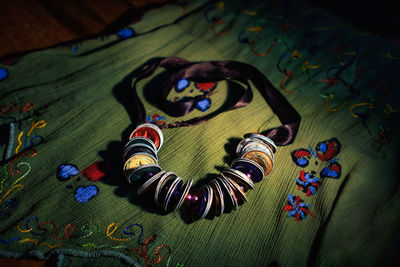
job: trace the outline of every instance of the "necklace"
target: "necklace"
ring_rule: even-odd
[[[130,183],[143,182],[138,190],[138,195],[150,194],[154,196],[154,200],[165,212],[176,211],[183,207],[189,212],[188,217],[192,220],[198,220],[208,216],[220,216],[224,211],[228,212],[247,201],[246,191],[254,188],[254,183],[260,182],[271,173],[274,165],[274,152],[278,149],[271,139],[263,135],[255,133],[246,134],[244,139],[238,145],[236,151],[238,158],[234,160],[229,168],[225,169],[219,177],[191,193],[192,179],[183,186],[183,179],[173,172],[166,172],[159,167],[157,154],[163,143],[163,135],[161,129],[152,124],[145,123],[138,126],[132,133],[124,149],[123,156],[125,162],[124,167],[124,173]]]
[[[261,181],[270,174],[274,166],[274,154],[277,149],[277,145],[287,145],[292,143],[297,133],[301,118],[297,112],[268,80],[257,69],[250,65],[234,61],[206,62],[192,63],[180,58],[173,57],[152,59],[140,70],[133,85],[133,110],[137,125],[131,134],[123,150],[124,173],[130,184],[138,184],[138,196],[150,196],[165,212],[180,211],[190,221],[198,220],[207,217],[221,216],[225,212],[229,212],[247,201],[246,191],[254,188],[254,184]],[[195,125],[206,121],[225,111],[246,106],[252,100],[252,92],[248,79],[254,83],[283,124],[264,133],[249,133],[244,135],[244,139],[237,145],[236,152],[237,158],[215,179],[197,189],[192,189],[193,179],[184,184],[183,179],[173,172],[162,170],[158,163],[158,153],[164,142],[162,130],[156,125],[144,122],[146,113],[136,91],[136,85],[138,81],[151,75],[159,65],[164,67],[168,76],[160,89],[160,96],[154,104],[173,116],[182,116],[191,111],[204,98],[187,98],[173,103],[165,99],[173,87],[189,80],[200,82],[213,82],[225,79],[237,80],[244,84],[247,88],[237,102],[223,110],[189,120],[163,125],[163,129]]]

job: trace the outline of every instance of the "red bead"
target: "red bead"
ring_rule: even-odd
[[[153,129],[149,127],[142,127],[137,129],[131,134],[130,139],[134,137],[139,137],[137,136],[144,137],[151,139],[154,143],[157,149],[159,149],[160,145],[160,137],[158,133]]]

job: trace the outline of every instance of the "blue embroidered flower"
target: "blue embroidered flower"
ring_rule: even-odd
[[[176,86],[175,88],[176,92],[181,92],[188,87],[190,83],[187,79],[184,78],[178,81]]]
[[[148,115],[146,118],[146,121],[149,123],[156,124],[154,125],[162,126],[166,124],[165,119],[166,121],[166,118],[156,113],[157,114],[151,115],[153,116]]]
[[[323,168],[318,175],[322,178],[333,178],[338,179],[341,175],[341,165],[337,162],[338,160],[337,156],[340,152],[341,148],[341,145],[337,138],[333,138],[320,142],[316,145],[315,150],[310,145],[308,150],[303,148],[295,150],[291,153],[292,159],[295,164],[303,168],[307,167],[312,159],[313,157],[315,161],[315,165],[318,165],[318,161],[327,162],[328,166]]]
[[[69,164],[63,164],[59,166],[57,172],[57,178],[61,181],[66,181],[70,179],[72,177],[78,174],[79,174],[79,169],[75,165]]]
[[[196,108],[197,109],[203,112],[205,112],[210,108],[211,104],[211,100],[208,98],[207,98],[197,101]]]
[[[288,211],[289,212],[287,216],[288,217],[295,217],[296,222],[300,221],[298,220],[306,219],[307,215],[309,215],[313,216],[313,215],[309,209],[312,207],[308,204],[303,201],[300,197],[301,196],[294,196],[290,193],[288,196],[288,203],[289,204],[284,207],[284,211]]]
[[[75,197],[78,202],[85,203],[89,201],[89,200],[93,198],[98,194],[98,190],[97,186],[93,185],[90,185],[86,187],[78,187],[75,192]]]
[[[7,69],[3,68],[0,68],[0,81],[1,81],[7,78],[8,77],[8,73]]]
[[[133,29],[131,28],[125,28],[120,30],[116,33],[118,37],[122,39],[126,39],[131,37],[134,36],[135,33]]]

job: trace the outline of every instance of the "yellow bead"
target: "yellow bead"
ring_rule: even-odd
[[[127,172],[133,171],[135,169],[141,166],[149,164],[157,164],[156,160],[153,158],[147,155],[137,154],[127,160],[124,165],[124,171]]]
[[[263,168],[264,172],[264,177],[268,176],[272,170],[273,168],[273,164],[272,160],[266,153],[259,151],[250,151],[246,153],[242,156],[242,157],[253,161],[257,163]]]

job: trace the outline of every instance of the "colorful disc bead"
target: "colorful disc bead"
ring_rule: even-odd
[[[177,211],[182,205],[184,201],[188,195],[193,182],[193,180],[188,181],[186,184],[181,190],[179,194],[176,194],[179,196],[174,195],[172,200],[171,204],[169,204],[172,210]],[[177,201],[175,205],[175,200]]]
[[[136,181],[143,180],[147,180],[156,174],[160,172],[161,172],[161,168],[158,165],[154,164],[146,164],[148,165],[143,165],[135,169],[127,178],[128,178],[128,182],[132,183]]]
[[[129,140],[125,146],[124,150],[124,154],[126,154],[127,150],[129,150],[130,146],[132,145],[141,144],[149,146],[153,149],[152,150],[157,152],[158,151],[154,143],[151,139],[147,138],[148,137],[136,136],[138,137],[133,137]]]
[[[160,149],[163,143],[163,136],[162,132],[160,128],[154,125],[149,123],[145,123],[138,126],[131,134],[129,138],[130,139],[134,138],[135,137],[144,137],[148,138],[153,141],[158,151]]]
[[[220,177],[216,179],[219,183],[224,194],[224,201],[227,213],[228,212],[232,210],[236,210],[238,206],[238,204],[232,189],[228,183],[227,182],[225,178],[221,177]]]
[[[222,190],[218,182],[215,179],[210,182],[210,186],[212,187],[214,195],[214,198],[211,212],[212,212],[214,216],[220,216],[223,214],[224,210],[224,198]]]
[[[180,190],[182,186],[183,182],[183,180],[179,177],[177,177],[173,182],[170,187],[167,193],[163,202],[163,207],[164,211],[171,211],[170,206],[173,205],[174,200],[176,204],[176,202],[180,197],[181,192]]]
[[[251,150],[251,151],[244,153],[242,156],[243,159],[248,159],[256,163],[263,168],[264,177],[268,176],[271,172],[273,168],[273,163],[271,158],[264,152],[263,151]]]
[[[175,173],[171,172],[168,172],[162,176],[159,181],[156,188],[155,192],[155,196],[154,198],[156,203],[160,206],[164,205],[163,204],[164,197],[165,197],[169,188],[177,176]]]
[[[250,138],[257,139],[263,142],[271,147],[273,152],[275,153],[277,149],[277,147],[273,141],[269,138],[261,134],[257,133],[249,133],[244,135],[245,138]]]
[[[252,189],[254,188],[254,184],[252,180],[250,178],[240,171],[230,168],[227,169],[223,171],[223,173],[224,176],[232,179],[246,190]]]
[[[263,179],[264,175],[264,173],[263,169],[260,165],[253,161],[248,159],[242,158],[241,158],[234,160],[232,163],[231,168],[239,171],[243,173],[248,177],[254,182],[259,182]]]
[[[162,171],[158,173],[149,178],[138,190],[137,193],[139,196],[143,194],[145,194],[149,191],[152,186],[156,185],[155,181],[156,182],[159,179],[167,172],[164,171]]]
[[[132,172],[137,168],[144,165],[153,164],[157,164],[157,160],[150,155],[146,154],[136,154],[128,159],[125,163],[124,166],[124,172],[127,178],[128,177],[129,177]]]

